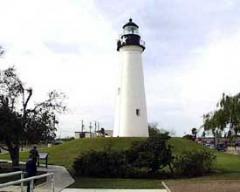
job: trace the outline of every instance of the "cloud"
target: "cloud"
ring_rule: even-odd
[[[43,99],[48,91],[52,89],[59,89],[68,95],[68,101],[69,113],[60,116],[59,132],[63,135],[72,135],[74,131],[78,130],[83,118],[86,122],[99,120],[105,128],[113,128],[113,123],[115,102],[116,80],[118,65],[118,55],[116,51],[116,40],[123,24],[131,17],[140,27],[141,34],[146,43],[146,49],[143,54],[146,91],[149,121],[158,121],[163,128],[176,131],[176,135],[181,135],[185,132],[190,132],[192,127],[199,127],[202,122],[202,114],[214,109],[216,103],[223,92],[234,94],[238,92],[239,79],[238,75],[239,67],[239,48],[240,35],[239,24],[240,3],[236,0],[220,0],[184,1],[180,0],[166,1],[162,0],[140,1],[103,1],[83,0],[79,1],[73,0],[32,1],[28,0],[10,0],[1,2],[0,11],[1,22],[0,39],[0,44],[6,48],[6,53],[3,59],[0,59],[0,67],[4,68],[10,65],[16,65],[18,73],[26,85],[34,88],[34,100],[38,101]]]
[[[150,76],[150,74],[146,75],[147,79],[146,83],[148,87],[147,88],[148,104],[150,113],[149,114],[151,121],[159,121],[162,126],[169,129],[174,128],[179,136],[185,132],[190,132],[192,127],[200,127],[202,123],[202,115],[210,111],[214,110],[223,92],[227,94],[235,94],[239,92],[240,77],[239,77],[238,73],[240,69],[239,63],[240,59],[239,53],[240,49],[240,29],[233,33],[228,36],[219,34],[214,34],[208,44],[200,49],[197,47],[192,51],[199,54],[193,54],[184,61],[184,66],[172,66],[167,69],[165,68],[158,70]]]
[[[102,18],[92,1],[68,1],[64,0],[50,1],[37,1],[35,2],[26,0],[20,2],[11,0],[6,2],[1,3],[0,12],[1,18],[5,18],[3,23],[1,23],[0,42],[6,49],[6,54],[0,62],[2,68],[12,65],[16,65],[17,71],[27,86],[33,87],[34,91],[34,100],[37,101],[44,99],[48,91],[52,89],[57,89],[66,93],[69,110],[68,114],[61,116],[59,129],[66,132],[68,135],[79,128],[80,120],[84,119],[88,121],[96,120],[109,123],[108,117],[113,111],[113,106],[115,98],[115,77],[117,65],[115,55],[115,34],[108,22]]]

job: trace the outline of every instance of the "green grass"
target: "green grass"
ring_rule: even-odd
[[[88,138],[84,139],[80,139],[69,141],[63,144],[54,146],[50,148],[43,148],[38,150],[41,152],[49,152],[49,163],[52,164],[65,166],[67,169],[71,170],[71,166],[75,158],[80,154],[87,151],[92,150],[102,150],[110,147],[115,150],[124,150],[129,148],[133,142],[138,141],[143,141],[145,138],[93,138],[91,139]],[[160,180],[144,179],[118,179],[78,178],[76,182],[72,187],[81,187],[86,188],[90,187],[95,188],[95,187],[102,188],[102,187],[107,188],[158,188],[162,186]],[[177,181],[202,181],[220,179],[240,179],[240,156],[228,154],[220,152],[216,152],[216,159],[215,168],[216,172],[208,176],[190,179],[180,179]],[[199,150],[204,148],[202,146],[189,140],[184,139],[180,138],[173,138],[169,140],[169,144],[173,146],[172,150],[174,154],[179,154],[185,151]],[[22,152],[20,156],[21,161],[26,161],[29,152]],[[0,159],[9,159],[9,154],[1,154]]]
[[[217,158],[216,167],[219,171],[227,173],[231,173],[238,172],[240,173],[240,155],[227,154],[223,153],[217,152]]]
[[[66,168],[70,169],[73,162],[76,157],[80,154],[87,151],[91,150],[95,150],[99,151],[110,147],[114,150],[125,150],[129,148],[133,142],[146,140],[143,138],[93,138],[91,139],[88,138],[84,139],[78,139],[66,142],[63,144],[54,146],[50,148],[43,148],[38,150],[41,152],[49,152],[49,164],[61,165],[66,167]],[[220,152],[216,152],[217,157],[215,167],[218,172],[225,173],[240,173],[240,156],[228,154]],[[203,149],[203,146],[200,145],[189,140],[184,139],[180,138],[171,138],[168,143],[174,147],[172,149],[174,154],[179,154],[184,151],[188,151],[197,150]],[[28,152],[21,152],[20,155],[20,160],[25,162],[28,156]],[[9,154],[0,154],[0,159],[9,159]]]
[[[173,147],[172,150],[174,154],[180,154],[184,151],[188,151],[199,150],[203,149],[203,146],[196,143],[190,140],[185,139],[181,138],[172,138],[169,140],[169,144]]]
[[[60,145],[56,145],[50,148],[43,148],[38,150],[41,152],[45,152],[49,153],[49,164],[61,165],[66,167],[66,168],[70,169],[73,162],[76,157],[80,154],[87,151],[91,150],[95,150],[99,151],[110,147],[114,150],[125,150],[129,148],[131,144],[137,141],[142,141],[146,138],[94,138],[90,139],[89,137],[84,139],[78,139],[66,142]],[[179,138],[172,138],[169,142],[170,145],[174,146],[173,149],[174,153],[180,153],[184,150],[193,150],[203,148],[197,144],[187,140]],[[20,152],[20,161],[26,161],[28,157],[29,153],[27,152]],[[10,159],[8,154],[1,154],[0,159]],[[185,149],[183,146],[187,146]]]
[[[161,180],[155,179],[125,179],[97,178],[77,178],[74,184],[68,187],[71,188],[98,188],[117,189],[159,189],[163,188],[162,183],[161,185]]]
[[[111,147],[111,149],[116,150],[124,150],[129,148],[133,142],[140,141],[144,140],[144,138],[91,138],[92,139],[88,138],[84,139],[78,139],[67,142],[63,144],[54,146],[50,148],[47,148],[39,149],[40,152],[48,152],[49,154],[49,164],[61,165],[66,167],[66,168],[70,169],[73,162],[76,157],[80,154],[87,151],[92,150],[97,150],[97,151],[105,149],[103,148],[107,148]],[[26,161],[28,156],[28,152],[23,152],[21,153],[20,154],[20,160],[22,161]],[[10,159],[8,154],[0,154],[0,159]]]
[[[215,173],[207,177],[218,178],[223,178],[223,179],[228,177],[231,178],[239,178],[240,180],[240,155],[226,154],[228,153],[218,152],[214,150],[211,150],[215,152],[216,156],[216,161],[214,167],[216,171]],[[201,145],[191,141],[180,138],[172,138],[169,142],[173,147],[173,151],[175,154],[179,154],[184,151],[189,151],[202,149],[205,148]]]

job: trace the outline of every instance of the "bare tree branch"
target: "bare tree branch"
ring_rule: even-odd
[[[27,92],[28,92],[28,96],[26,100],[27,101],[23,101],[23,113],[25,114],[27,107],[27,106],[32,95],[32,89],[28,89]]]

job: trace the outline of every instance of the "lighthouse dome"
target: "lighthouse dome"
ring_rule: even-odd
[[[130,18],[128,23],[126,23],[123,27],[123,34],[126,34],[124,35],[129,34],[137,34],[138,35],[139,34],[138,29],[138,25],[131,21],[133,20]]]
[[[123,30],[123,33],[122,33],[120,38],[117,43],[117,50],[119,51],[121,47],[133,45],[142,47],[144,51],[145,48],[145,44],[144,41],[141,40],[141,36],[140,38],[138,27],[139,28],[137,24],[133,22],[131,18],[127,21],[129,22],[122,26]]]
[[[126,23],[123,27],[123,29],[128,26],[133,26],[137,28],[138,28],[138,25],[133,22],[132,19],[133,18],[130,18],[128,23]]]

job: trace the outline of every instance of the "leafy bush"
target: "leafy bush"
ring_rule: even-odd
[[[183,138],[193,141],[194,141],[194,137],[192,135],[188,134],[186,135],[184,135]]]
[[[148,126],[149,133],[149,137],[152,137],[157,135],[160,134],[160,130],[156,127],[151,127],[151,125]]]
[[[80,156],[74,160],[73,169],[76,176],[99,177],[109,177],[132,178],[163,178],[177,176],[192,177],[205,175],[212,170],[215,157],[214,152],[207,150],[195,150],[182,152],[175,157],[172,154],[172,147],[167,144],[167,142],[170,137],[166,134],[158,134],[143,141],[133,143],[129,150],[114,151],[112,147],[112,141],[106,142],[102,151],[89,151],[80,155]]]
[[[177,175],[185,176],[189,177],[200,176],[204,175],[212,170],[213,164],[214,161],[216,157],[214,153],[211,151],[203,150],[199,150],[201,151],[192,151],[182,152],[184,153],[180,155],[175,158],[173,163],[175,171]]]
[[[135,143],[127,153],[127,155],[128,163],[132,165],[130,166],[141,168],[145,167],[148,170],[153,173],[155,173],[161,169],[168,165],[171,171],[171,163],[173,158],[171,148],[170,146],[166,144],[166,142],[170,137],[166,134],[160,134],[153,137],[149,137],[146,141],[142,142]]]
[[[173,158],[170,146],[167,146],[166,142],[170,137],[166,134],[160,134],[153,137],[148,138],[146,141],[134,143],[130,149],[126,151],[112,151],[111,147],[111,143],[107,143],[107,147],[104,147],[104,151],[92,151],[82,154],[74,161],[73,167],[76,176],[105,177],[153,177],[158,175],[159,170],[163,168],[168,165],[171,168],[170,164]]]
[[[73,166],[75,173],[76,176],[82,176],[107,177],[124,177],[126,173],[127,169],[127,165],[125,157],[125,155],[123,152],[113,151],[91,151],[86,153],[79,156],[74,162]]]

